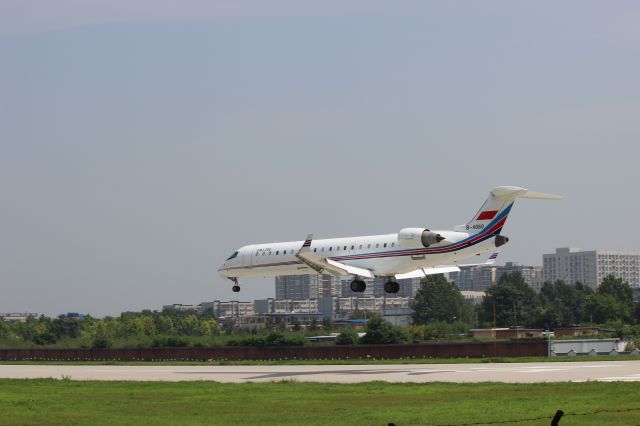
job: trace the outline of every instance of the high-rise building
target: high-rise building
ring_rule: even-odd
[[[451,272],[448,274],[449,280],[455,283],[461,291],[483,291],[492,285],[496,283],[496,267],[492,266],[476,266],[472,267],[463,268],[458,272]]]
[[[517,272],[521,274],[526,284],[532,287],[536,292],[540,292],[542,286],[544,282],[543,269],[541,266],[527,266],[512,262],[506,262],[504,266],[497,266],[496,269],[496,277],[495,275],[496,282],[500,280],[501,276],[507,273],[512,273]]]
[[[640,252],[596,251],[597,250],[585,251],[575,248],[565,247],[567,248],[557,248],[555,254],[543,254],[543,261],[544,281],[551,281],[562,280],[568,283],[580,282],[594,289],[599,285],[606,276],[611,275],[624,280],[633,288],[640,287]]]
[[[460,272],[453,272],[449,273],[449,280],[455,283],[461,291],[484,291],[489,287],[498,282],[501,276],[507,273],[512,273],[517,272],[521,274],[526,284],[530,286],[537,292],[539,292],[544,281],[543,276],[542,267],[538,266],[533,266],[521,265],[514,262],[506,262],[505,266],[478,266],[462,268]]]
[[[275,278],[275,287],[276,299],[289,299],[293,300],[314,299],[322,297],[340,296],[340,279],[331,275],[320,274],[318,275],[306,275],[284,276],[279,276]]]

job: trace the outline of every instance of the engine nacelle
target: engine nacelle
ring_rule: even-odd
[[[469,237],[470,234],[465,232],[447,231],[434,231],[424,228],[403,228],[398,234],[398,240],[401,247],[412,248],[427,247],[441,243],[454,243]]]
[[[398,234],[398,239],[401,246],[406,247],[428,247],[442,241],[446,238],[439,233],[430,231],[429,229],[421,228],[403,228]]]

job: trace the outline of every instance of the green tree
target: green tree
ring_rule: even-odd
[[[80,336],[81,329],[84,319],[78,318],[69,318],[62,315],[55,319],[51,321],[51,332],[55,335],[57,339],[64,338],[76,338]]]
[[[443,274],[434,274],[424,278],[414,300],[411,305],[414,312],[412,316],[414,324],[426,324],[432,321],[439,321],[452,322],[457,319],[460,320],[466,319],[468,321],[471,316],[472,308],[465,301],[460,291],[456,285],[445,278]]]
[[[622,307],[615,297],[609,294],[597,293],[590,296],[587,302],[587,310],[588,308],[590,322],[601,324],[609,322],[615,321],[624,316],[624,311]]]
[[[190,336],[194,336],[203,335],[202,330],[200,326],[200,321],[195,314],[191,314],[180,321],[179,326],[179,330],[181,334]]]
[[[367,312],[364,310],[359,309],[355,309],[349,314],[348,318],[352,320],[359,319],[366,319],[367,315]]]
[[[316,318],[312,318],[309,325],[308,330],[312,332],[313,332],[317,331],[318,327],[318,322]]]
[[[201,328],[204,335],[209,336],[215,336],[219,334],[218,327],[218,322],[213,319],[206,319],[202,321],[201,322]]]
[[[157,334],[157,330],[155,322],[152,316],[150,315],[145,315],[141,317],[140,316],[141,326],[142,330],[145,335],[150,336],[154,336]]]
[[[354,329],[348,328],[343,328],[340,332],[336,338],[335,345],[351,345],[356,344],[358,340],[358,336]]]
[[[331,320],[331,318],[327,316],[328,317],[323,317],[322,321],[322,325],[324,329],[331,329],[332,325]]]
[[[535,325],[537,321],[539,312],[538,311],[539,303],[535,293],[531,287],[526,284],[522,276],[519,272],[503,274],[497,283],[488,288],[481,304],[479,312],[481,320],[493,325],[494,317],[494,305],[495,307],[495,321],[497,326],[514,326],[516,325],[530,327]]]
[[[592,289],[578,282],[572,285],[559,280],[553,283],[549,282],[545,282],[540,293],[540,300],[541,306],[538,321],[538,325],[549,329],[553,329],[582,323],[589,319],[586,315],[587,299],[593,293]]]
[[[301,329],[301,325],[300,321],[296,318],[294,318],[291,324],[292,324],[292,330],[295,331],[300,331]]]
[[[633,302],[632,291],[627,282],[624,282],[622,278],[617,278],[612,275],[609,275],[604,278],[597,290],[598,294],[604,294],[611,295],[620,305],[619,309],[621,317],[618,319],[625,321],[629,321],[633,312]]]
[[[167,335],[173,334],[175,332],[174,323],[171,317],[160,314],[157,318],[157,328],[159,333]]]
[[[8,338],[9,334],[9,326],[4,321],[0,319],[0,339],[4,339]]]
[[[360,342],[364,344],[391,344],[400,343],[406,341],[407,337],[402,328],[393,325],[377,315],[372,315],[368,321],[365,330],[366,334],[360,338]]]
[[[590,321],[595,323],[620,322],[630,322],[634,313],[634,309],[631,289],[628,284],[619,278],[610,275],[605,277],[595,293],[588,298],[587,305],[587,309]]]
[[[92,347],[97,348],[106,348],[111,347],[112,344],[110,331],[108,326],[109,322],[108,320],[99,320],[94,323],[94,326],[92,332]]]

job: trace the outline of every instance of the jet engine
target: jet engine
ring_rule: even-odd
[[[403,228],[398,234],[398,239],[401,246],[408,247],[418,247],[420,246],[427,247],[445,240],[445,237],[440,234],[424,228]]]

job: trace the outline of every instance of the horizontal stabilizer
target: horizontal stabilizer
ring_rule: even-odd
[[[493,265],[496,261],[499,254],[499,250],[498,250],[494,252],[493,252],[485,262],[479,263],[460,264],[458,265],[460,268],[478,266],[486,266]]]
[[[559,195],[543,193],[539,192],[528,191],[524,194],[519,196],[521,198],[538,199],[555,200],[559,200],[563,198],[563,196]]]

